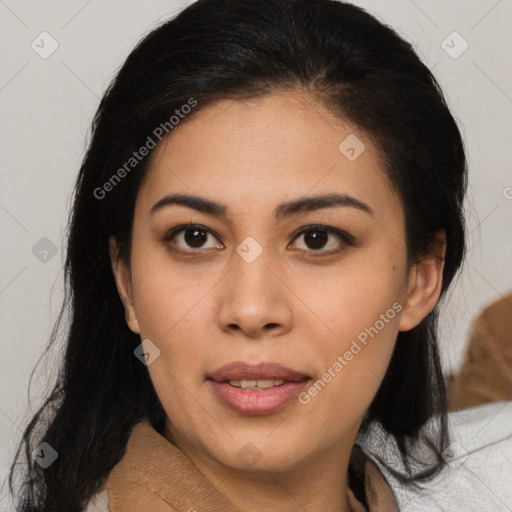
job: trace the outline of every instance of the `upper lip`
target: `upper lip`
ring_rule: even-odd
[[[222,366],[207,376],[208,378],[218,382],[222,382],[230,380],[247,380],[270,379],[292,381],[308,380],[309,376],[276,363],[272,362],[264,362],[254,365],[240,361],[235,361]]]

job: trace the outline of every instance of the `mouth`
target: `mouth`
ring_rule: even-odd
[[[220,368],[207,376],[207,380],[217,399],[230,409],[239,413],[248,415],[269,414],[278,411],[290,403],[294,397],[298,395],[311,379],[311,377],[301,372],[287,368],[276,363],[261,363],[257,365],[252,365],[242,362],[234,362]]]
[[[227,382],[234,386],[251,387],[256,387],[263,389],[277,385],[281,385],[285,382],[296,382],[310,378],[310,376],[297,370],[291,369],[280,364],[272,362],[264,362],[254,365],[241,361],[236,361],[225,365],[212,372],[207,378],[219,382]]]
[[[233,380],[223,381],[223,383],[226,383],[231,386],[237,388],[244,390],[262,391],[268,389],[276,387],[283,386],[287,382],[291,382],[283,379],[266,379],[248,380],[244,379],[242,380]]]

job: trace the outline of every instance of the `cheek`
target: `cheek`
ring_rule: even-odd
[[[189,421],[188,415],[194,414],[199,418],[203,411],[192,398],[198,385],[202,384],[204,376],[202,362],[205,352],[205,344],[212,344],[211,331],[208,342],[205,321],[205,292],[210,288],[195,280],[186,280],[167,265],[161,266],[152,261],[151,265],[141,265],[137,278],[134,277],[133,288],[137,314],[142,339],[150,338],[160,350],[159,357],[147,368],[156,391],[168,415],[178,422],[185,424]]]
[[[133,293],[137,317],[141,328],[141,335],[163,340],[172,335],[196,308],[201,308],[201,299],[205,293],[203,276],[198,275],[197,279],[190,276],[186,277],[171,260],[164,250],[150,241],[145,243],[139,242],[139,247],[148,247],[134,254],[132,258],[132,265]]]
[[[334,342],[338,349],[373,325],[390,309],[385,319],[387,324],[397,325],[396,320],[400,306],[390,310],[394,304],[402,301],[403,289],[405,281],[405,262],[384,258],[380,254],[369,253],[346,260],[343,265],[328,272],[318,271],[308,279],[296,279],[294,290],[299,297],[304,298],[301,303],[305,305],[304,318],[306,318],[309,309],[309,323],[316,321],[321,339],[328,343]]]
[[[150,339],[159,347],[161,357],[160,361],[170,373],[181,381],[186,380],[196,379],[201,369],[201,354],[205,354],[205,348],[212,345],[215,341],[212,335],[212,329],[207,329],[205,319],[208,314],[204,309],[206,302],[201,302],[202,293],[170,287],[165,287],[161,280],[148,290],[148,294],[143,293],[145,288],[141,286],[140,293],[141,300],[137,308],[141,337]]]
[[[321,361],[324,372],[318,378],[317,382],[304,397],[304,402],[310,402],[320,409],[336,409],[338,413],[334,418],[346,417],[349,410],[352,418],[362,416],[373,398],[386,372],[396,340],[400,313],[403,308],[401,294],[405,272],[405,261],[399,261],[368,254],[367,258],[362,257],[348,264],[334,278],[328,279],[313,291],[313,287],[303,288],[302,292],[311,299],[315,313],[323,322],[316,322],[323,335],[317,336],[314,351]]]
[[[326,436],[336,436],[340,429],[345,430],[359,424],[377,392],[388,367],[396,339],[396,327],[392,320],[380,329],[381,324],[374,321],[369,327],[361,330],[358,337],[340,339],[329,345],[329,350],[325,350],[322,356],[324,370],[299,397],[299,401],[314,418],[324,418],[322,426]]]

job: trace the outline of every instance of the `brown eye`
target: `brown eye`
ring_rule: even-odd
[[[329,236],[326,231],[317,230],[309,231],[304,234],[304,241],[308,247],[315,250],[320,249],[327,243]]]
[[[187,229],[183,231],[184,235],[183,238],[185,243],[192,247],[197,248],[201,247],[206,241],[208,236],[206,231],[197,229]]]
[[[327,255],[341,251],[346,245],[353,245],[353,237],[347,233],[336,229],[323,226],[308,226],[299,233],[295,238],[297,240],[303,239],[303,244],[299,244],[298,249],[312,253],[318,252],[318,255]]]
[[[171,241],[181,249],[186,250],[184,251],[197,249],[222,248],[223,246],[219,243],[215,243],[216,238],[208,229],[198,225],[186,225],[173,229],[163,240],[167,242]],[[205,245],[210,242],[210,245]]]

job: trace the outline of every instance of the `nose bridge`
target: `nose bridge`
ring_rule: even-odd
[[[288,329],[291,318],[290,310],[286,302],[285,289],[275,275],[277,271],[275,254],[271,247],[261,245],[254,237],[248,236],[235,249],[232,257],[233,261],[231,270],[226,277],[227,280],[222,287],[219,320],[222,329],[237,327],[243,331],[249,336],[256,336],[266,326],[279,327]]]
[[[268,244],[264,247],[257,239],[252,236],[247,236],[236,248],[233,257],[233,263],[232,278],[236,287],[241,291],[245,289],[252,289],[254,293],[262,293],[269,292],[273,287],[271,281],[276,278],[269,269],[272,265],[273,258],[272,249]],[[267,300],[271,297],[266,297]]]

